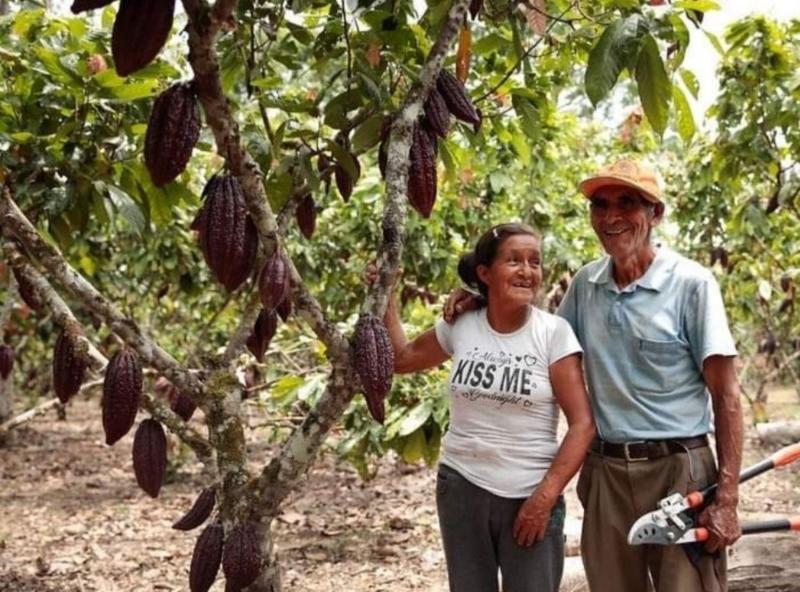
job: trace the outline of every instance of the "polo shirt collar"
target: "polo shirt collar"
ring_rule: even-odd
[[[677,261],[673,252],[666,247],[658,246],[655,257],[650,266],[642,277],[632,283],[626,290],[640,287],[655,291],[661,291],[667,282],[670,274]],[[612,265],[610,256],[605,255],[595,273],[589,278],[590,282],[601,285],[609,285],[616,290],[611,270]]]

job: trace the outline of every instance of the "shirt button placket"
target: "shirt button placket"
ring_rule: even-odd
[[[621,331],[622,325],[622,294],[616,294],[613,303],[608,314],[608,323],[610,331],[617,333]]]

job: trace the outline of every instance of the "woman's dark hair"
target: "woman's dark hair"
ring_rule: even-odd
[[[484,299],[488,298],[488,288],[485,283],[480,280],[477,274],[478,265],[491,266],[503,242],[510,237],[518,235],[528,235],[540,240],[539,236],[530,226],[520,223],[507,223],[494,226],[481,236],[473,250],[466,253],[460,258],[457,269],[459,275],[466,285],[480,292]]]

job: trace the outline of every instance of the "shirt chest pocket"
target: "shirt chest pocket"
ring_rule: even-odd
[[[632,370],[632,380],[636,389],[642,391],[668,393],[685,381],[693,370],[694,364],[688,347],[679,340],[657,340],[641,338],[637,338],[633,341],[635,366]]]

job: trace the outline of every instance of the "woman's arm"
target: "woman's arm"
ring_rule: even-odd
[[[384,322],[388,330],[395,354],[394,369],[395,373],[409,373],[423,370],[437,366],[449,359],[450,355],[444,351],[439,343],[433,328],[427,330],[411,341],[407,341],[397,309],[396,299],[393,294],[389,300],[384,318]]]
[[[441,348],[434,329],[430,329],[421,334],[410,342],[406,338],[399,315],[393,288],[390,293],[384,319],[384,323],[389,333],[394,352],[394,373],[410,373],[423,370],[440,365],[451,356]],[[375,264],[368,264],[365,277],[368,286],[376,282],[378,270]]]
[[[540,483],[521,508],[516,518],[514,529],[514,537],[520,545],[528,546],[542,539],[546,533],[551,511],[563,489],[580,467],[586,455],[589,446],[595,435],[595,427],[585,387],[581,365],[581,355],[577,353],[565,357],[555,362],[549,367],[551,384],[554,395],[565,415],[568,423],[568,430],[549,469]]]

